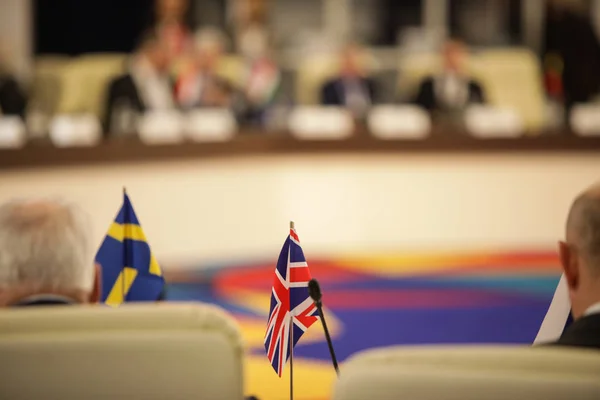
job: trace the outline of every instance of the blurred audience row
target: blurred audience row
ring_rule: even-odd
[[[138,112],[176,108],[187,110],[204,107],[225,108],[232,110],[242,122],[260,122],[262,116],[271,106],[281,100],[281,72],[265,47],[254,52],[253,58],[247,58],[247,68],[238,86],[221,75],[219,69],[224,52],[225,41],[218,31],[204,30],[197,34],[188,59],[177,65],[175,77],[171,74],[173,70],[168,42],[162,41],[154,31],[149,32],[143,37],[137,52],[130,62],[128,72],[112,81],[108,91],[106,127],[111,128],[115,110],[128,107]],[[459,41],[449,41],[444,48],[444,70],[437,76],[429,76],[423,80],[414,102],[429,111],[444,110],[462,110],[467,104],[485,102],[484,91],[480,85],[466,74],[464,69],[466,49]],[[358,119],[363,118],[373,104],[380,102],[379,89],[364,67],[364,50],[354,44],[348,44],[340,53],[340,65],[338,75],[326,81],[320,90],[320,101],[321,105],[346,107]]]
[[[583,97],[564,96],[568,113],[562,113],[560,106],[552,108],[561,96],[560,67],[562,60],[553,53],[545,59],[545,67],[552,66],[543,81],[541,64],[532,52],[524,48],[486,49],[470,56],[467,46],[455,38],[442,44],[439,55],[399,52],[402,66],[392,79],[382,79],[373,62],[376,58],[357,43],[349,42],[339,48],[336,56],[305,53],[294,67],[282,66],[273,52],[260,1],[239,2],[247,6],[238,11],[236,30],[228,36],[217,28],[202,28],[194,32],[184,23],[188,2],[180,0],[161,0],[156,2],[156,19],[154,25],[143,34],[133,54],[94,54],[57,61],[39,58],[31,87],[25,91],[8,71],[0,71],[0,114],[18,116],[25,120],[30,131],[48,132],[51,120],[58,115],[89,114],[101,122],[102,130],[111,134],[135,131],[138,115],[170,110],[187,111],[202,109],[229,110],[238,125],[265,128],[273,127],[284,112],[297,105],[335,106],[346,109],[356,121],[365,121],[375,105],[404,104],[415,105],[429,113],[435,122],[446,124],[460,119],[471,105],[488,105],[501,109],[509,109],[519,117],[525,131],[538,131],[564,124],[572,108],[591,99],[596,87],[588,75],[589,89]],[[600,125],[594,110],[586,111],[580,127],[588,130]]]
[[[163,26],[148,31],[142,37],[135,53],[128,58],[122,74],[109,79],[107,87],[102,90],[105,94],[100,117],[106,131],[114,133],[126,130],[123,123],[131,116],[153,111],[176,110],[187,111],[202,108],[229,109],[240,124],[262,125],[266,114],[274,107],[293,104],[293,98],[282,89],[282,72],[271,55],[266,41],[256,40],[252,50],[247,52],[241,69],[227,74],[226,37],[215,29],[201,29],[193,36],[182,30]],[[463,110],[467,105],[485,103],[485,92],[481,85],[468,74],[464,68],[467,50],[460,41],[448,41],[443,50],[443,68],[438,74],[425,77],[412,102],[430,112]],[[364,61],[367,57],[365,50],[356,44],[350,42],[339,51],[338,72],[324,82],[319,91],[321,105],[344,107],[358,120],[364,119],[373,105],[381,103],[381,89],[369,73]],[[0,83],[0,104],[3,114],[25,117],[27,106],[27,96],[12,77],[6,74]]]

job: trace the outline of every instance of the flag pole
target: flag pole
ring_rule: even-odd
[[[293,354],[294,350],[293,333],[294,325],[293,320],[293,316],[290,316],[290,356],[289,360],[290,368],[290,400],[293,400]]]
[[[294,337],[293,333],[294,327],[293,316],[290,309],[290,356],[289,360],[290,366],[290,400],[293,400],[294,396],[293,395],[293,363],[294,341]],[[296,229],[293,221],[290,221],[290,230]]]
[[[125,303],[126,297],[126,269],[124,268],[123,267],[121,279],[122,277],[122,283],[121,287],[122,291],[122,302],[121,304]],[[123,205],[125,205],[125,198],[127,195],[126,188],[127,187],[123,186]],[[124,254],[125,262],[128,261],[126,260],[127,256],[125,255]],[[124,212],[126,212],[126,208],[124,208]],[[125,218],[125,221],[127,221],[127,218]],[[124,226],[123,229],[125,229]],[[126,249],[126,247],[123,248]]]

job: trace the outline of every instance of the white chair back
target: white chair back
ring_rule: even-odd
[[[573,131],[580,136],[600,136],[600,105],[596,104],[578,104],[572,108],[570,116],[570,124]]]
[[[102,130],[100,122],[96,116],[92,114],[76,114],[66,115],[60,115],[52,119],[50,126],[49,136],[53,144],[58,147],[89,147],[97,145],[100,141],[102,137]]]
[[[177,110],[162,110],[158,111],[151,111],[139,116],[137,123],[139,137],[145,144],[152,145],[179,144],[185,140],[184,131],[184,127],[185,121],[182,115]]]
[[[431,116],[424,110],[415,106],[399,106],[387,105],[385,106],[377,106],[372,109],[368,118],[368,123],[369,129],[374,136],[381,139],[423,139],[429,136],[431,128]]]
[[[17,116],[0,116],[0,148],[20,148],[26,145],[27,139],[26,127],[22,119]]]
[[[340,140],[345,139],[351,136],[354,130],[354,124],[352,116],[345,108],[339,107],[301,106],[293,110],[289,118],[288,125],[290,131],[296,138],[308,140]]]
[[[335,384],[333,400],[386,399],[429,400],[506,400],[510,399],[551,400],[573,399],[590,400],[600,398],[600,357],[596,351],[547,347],[536,348],[528,346],[440,346],[402,347],[398,346],[371,350],[357,354],[344,364],[339,379]]]
[[[190,112],[186,117],[184,129],[186,135],[191,139],[198,142],[225,142],[232,139],[237,131],[237,123],[233,114],[228,109],[201,109]]]
[[[5,399],[177,399],[243,400],[242,358],[243,350],[240,333],[234,321],[222,310],[214,306],[195,304],[154,303],[123,306],[115,309],[102,306],[50,306],[0,310],[0,397]]]
[[[465,125],[467,130],[471,135],[481,139],[492,138],[514,138],[524,136],[525,128],[522,118],[514,109],[479,105],[475,105],[469,107],[465,112]]]

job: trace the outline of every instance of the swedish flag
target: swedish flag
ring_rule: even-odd
[[[111,225],[105,238],[96,256],[96,262],[102,267],[102,301],[111,306],[117,306],[124,302],[156,301],[159,297],[165,284],[161,269],[151,251],[131,203],[128,195],[124,192],[124,202],[115,220]]]

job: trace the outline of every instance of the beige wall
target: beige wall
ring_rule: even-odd
[[[242,259],[257,257],[275,258],[286,235],[289,220],[294,219],[308,256],[379,250],[440,249],[451,248],[460,250],[503,247],[552,246],[561,235],[566,213],[571,200],[576,193],[600,177],[600,159],[595,155],[476,155],[302,156],[283,158],[278,157],[122,165],[0,172],[0,202],[13,197],[58,195],[74,200],[92,215],[94,239],[99,243],[121,204],[121,189],[126,185],[140,219],[155,253],[164,262]]]

